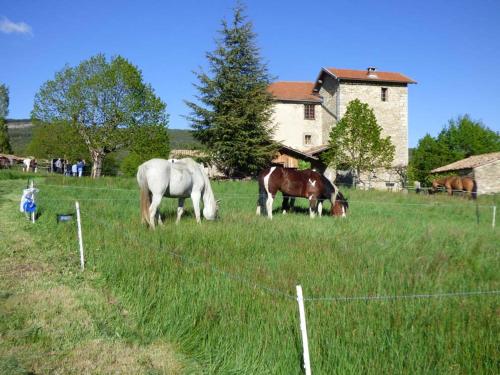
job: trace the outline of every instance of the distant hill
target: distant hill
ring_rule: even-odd
[[[13,119],[7,119],[8,132],[12,149],[14,154],[22,156],[25,156],[25,151],[27,147],[31,140],[32,134],[32,130],[33,126],[30,119],[26,119],[15,120]]]
[[[194,139],[190,130],[182,129],[169,129],[170,143],[171,149],[196,149],[201,147],[201,145],[198,141]]]
[[[31,140],[33,131],[33,126],[30,119],[8,119],[7,121],[9,137],[14,154],[22,156],[25,156],[26,149]],[[182,129],[169,129],[170,141],[171,149],[195,149],[200,147],[200,144],[193,137],[190,130]]]

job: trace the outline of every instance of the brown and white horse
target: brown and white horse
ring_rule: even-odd
[[[477,199],[477,188],[476,183],[474,179],[470,177],[451,176],[447,177],[438,179],[432,181],[432,187],[428,192],[434,193],[438,192],[440,187],[444,187],[447,191],[450,196],[455,192],[462,192],[466,193],[469,198]]]
[[[259,198],[257,204],[257,215],[261,215],[261,211],[266,211],[269,218],[272,218],[272,205],[277,192],[281,191],[284,198],[282,206],[284,214],[289,207],[289,197],[292,201],[292,208],[295,197],[303,197],[309,200],[309,208],[311,219],[317,214],[321,217],[323,201],[327,200],[331,202],[331,208],[330,212],[332,216],[340,216],[345,217],[347,213],[348,205],[347,201],[336,186],[325,177],[319,173],[311,170],[305,170],[301,171],[280,167],[273,166],[264,170],[260,173],[258,178],[259,188]]]
[[[0,156],[0,169],[7,169],[11,167],[12,166],[12,162],[9,158],[2,156]]]

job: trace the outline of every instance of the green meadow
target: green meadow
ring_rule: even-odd
[[[18,287],[23,280],[7,272],[0,278],[1,332],[0,366],[20,372],[38,368],[41,373],[76,373],[85,366],[77,363],[88,351],[121,357],[88,343],[104,342],[121,347],[132,358],[122,373],[133,368],[136,373],[267,374],[302,374],[302,348],[295,288],[298,283],[304,288],[312,374],[495,374],[499,373],[500,294],[461,295],[426,298],[368,299],[343,297],[398,296],[500,290],[499,228],[492,229],[492,210],[496,197],[479,197],[477,202],[453,197],[342,189],[351,204],[347,218],[309,218],[304,200],[299,200],[297,211],[283,216],[279,211],[281,198],[274,200],[275,215],[272,221],[255,215],[258,185],[252,181],[211,182],[217,199],[221,199],[220,220],[196,224],[189,200],[180,225],[174,225],[177,201],[165,198],[161,207],[165,225],[152,231],[140,224],[137,182],[130,178],[103,178],[98,180],[37,176],[39,219],[32,225],[19,213],[18,200],[26,181],[14,173],[4,179],[0,176],[0,220],[12,229],[2,230],[2,266],[45,264],[47,270],[34,275],[47,281],[29,283],[30,296],[41,288],[46,294],[63,285],[73,292],[80,308],[62,308],[43,324],[35,324],[40,309],[31,310],[23,301],[27,289]],[[56,223],[56,214],[75,212],[75,200],[80,202],[86,263],[86,270],[80,273],[76,222]],[[25,238],[31,238],[29,248],[15,250]],[[90,316],[88,325],[81,325],[83,311]],[[160,362],[160,356],[172,358],[168,363]],[[107,373],[106,367],[100,367],[94,373]]]

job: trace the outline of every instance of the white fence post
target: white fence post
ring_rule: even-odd
[[[496,222],[496,206],[497,205],[493,206],[492,224],[492,228],[495,228]]]
[[[297,295],[297,301],[299,306],[300,326],[301,331],[302,335],[303,349],[303,355],[305,374],[307,375],[311,375],[310,359],[309,354],[308,342],[307,333],[305,312],[303,294],[301,285],[296,285]]]
[[[31,180],[31,189],[33,189],[32,197],[33,201],[33,204],[35,204],[35,199],[34,186],[34,182],[35,181]],[[34,210],[31,214],[31,218],[33,225],[35,222],[35,212]]]
[[[84,269],[84,256],[83,243],[81,225],[81,221],[79,203],[78,201],[75,202],[77,217],[78,236],[79,244],[80,257],[81,267],[82,272]]]

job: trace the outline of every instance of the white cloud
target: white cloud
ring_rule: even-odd
[[[7,34],[14,33],[33,35],[31,26],[30,26],[24,22],[20,22],[16,23],[11,21],[7,18],[3,16],[1,20],[0,18],[0,31]]]

